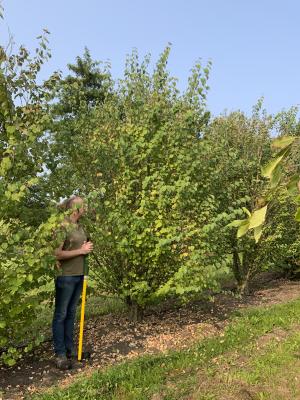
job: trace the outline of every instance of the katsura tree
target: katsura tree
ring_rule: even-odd
[[[224,266],[223,260],[206,257],[216,243],[213,239],[213,232],[217,225],[210,226],[210,219],[215,209],[215,198],[210,192],[209,183],[213,172],[207,162],[210,149],[201,137],[209,119],[206,103],[207,82],[210,64],[203,67],[199,63],[193,68],[186,91],[182,95],[178,90],[175,79],[168,74],[167,65],[170,48],[166,47],[151,73],[149,56],[140,62],[136,50],[128,57],[124,73],[124,78],[114,83],[113,89],[100,103],[73,117],[70,141],[74,140],[71,152],[62,158],[58,186],[68,182],[70,191],[76,190],[89,199],[94,221],[87,217],[87,222],[95,248],[91,273],[95,275],[101,288],[124,299],[129,306],[133,318],[138,318],[147,304],[169,294],[186,297],[194,293],[200,293],[216,284],[217,269]],[[58,146],[59,129],[50,136],[54,146]]]

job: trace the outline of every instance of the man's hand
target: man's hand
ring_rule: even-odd
[[[93,243],[89,241],[89,242],[84,241],[84,242],[80,249],[82,254],[85,255],[86,255],[93,251]]]

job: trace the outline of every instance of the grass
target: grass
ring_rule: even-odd
[[[225,354],[214,361],[213,365],[208,366],[203,369],[201,376],[205,381],[204,385],[198,384],[198,389],[191,399],[221,399],[229,397],[231,399],[243,399],[242,393],[247,393],[249,399],[290,400],[300,399],[300,390],[299,386],[298,373],[300,365],[300,359],[295,357],[295,353],[300,347],[300,332],[292,330],[286,328],[284,337],[278,338],[275,333],[269,337],[265,344],[260,345],[258,340],[239,351],[231,354]]]
[[[262,308],[252,309],[235,315],[221,336],[205,339],[187,350],[183,351],[171,352],[165,355],[145,356],[118,364],[96,372],[88,378],[80,378],[68,387],[63,389],[55,387],[49,392],[37,395],[31,398],[42,400],[66,399],[103,400],[144,400],[153,399],[157,400],[194,399],[210,400],[224,398],[221,394],[225,390],[233,388],[240,382],[244,385],[267,385],[274,374],[279,376],[291,366],[295,368],[298,360],[293,357],[293,352],[300,344],[300,336],[296,333],[289,335],[289,330],[300,322],[300,299],[284,304]],[[259,354],[254,350],[259,338],[275,330],[287,332],[287,336],[280,346],[271,340],[270,344],[263,347]],[[268,390],[262,386],[261,393],[257,391],[257,399],[280,399],[281,397],[268,397]],[[247,359],[247,369],[239,367],[241,355]],[[291,393],[296,393],[290,380],[289,389]],[[235,398],[242,400],[241,396]]]
[[[126,306],[123,301],[115,297],[110,296],[110,297],[103,295],[92,295],[87,298],[85,314],[86,321],[90,318],[111,313],[115,314],[120,313],[126,310]],[[80,311],[78,308],[77,317],[79,321],[80,315]]]

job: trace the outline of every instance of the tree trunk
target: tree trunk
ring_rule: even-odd
[[[143,318],[144,311],[143,307],[139,305],[136,301],[130,298],[130,296],[127,296],[125,300],[128,308],[128,315],[130,320],[134,322],[138,322],[142,320]]]
[[[233,260],[232,267],[235,279],[236,279],[238,286],[242,280],[241,271],[241,267],[239,258],[237,249],[234,246],[233,251]]]
[[[244,278],[244,279],[237,282],[237,293],[241,295],[249,295],[249,279],[246,275]]]
[[[249,295],[249,285],[250,271],[247,264],[247,261],[245,260],[241,263],[238,252],[236,248],[237,247],[233,247],[233,271],[235,278],[237,282],[237,293],[241,295]]]

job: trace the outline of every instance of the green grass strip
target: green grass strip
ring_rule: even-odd
[[[300,351],[300,331],[289,336],[280,343],[279,343],[274,340],[269,344],[264,352],[250,358],[249,363],[246,370],[238,371],[234,372],[234,376],[252,385],[265,383],[266,382],[279,381],[280,376],[298,374],[298,370],[295,366],[295,364],[299,364],[299,358],[295,358],[295,353]]]
[[[199,400],[220,399],[227,397],[234,398],[244,397],[240,394],[240,390],[247,388],[251,394],[251,398],[259,400],[290,400],[298,399],[300,394],[299,379],[299,373],[300,359],[297,355],[300,348],[300,332],[293,332],[294,326],[291,330],[284,330],[288,336],[276,338],[276,331],[274,331],[274,337],[270,336],[265,343],[261,345],[256,341],[237,352],[227,353],[220,357],[218,363],[210,363],[202,371],[201,378],[206,383],[199,388],[199,380],[194,386],[190,385],[187,389],[186,394],[192,395]],[[172,399],[181,399],[177,395],[176,390],[181,388],[186,382],[177,380],[176,386],[172,388]],[[239,357],[245,364],[241,365],[239,361]]]
[[[36,400],[56,400],[60,399],[101,400],[132,399],[147,400],[164,388],[165,384],[175,379],[188,370],[190,375],[195,373],[196,369],[207,364],[211,359],[233,349],[240,349],[262,335],[278,327],[284,329],[300,321],[300,299],[287,303],[268,307],[245,310],[232,318],[230,323],[224,331],[224,335],[203,340],[189,349],[182,351],[174,351],[164,355],[150,355],[140,357],[134,360],[126,361],[96,372],[90,378],[80,378],[66,389],[53,388],[50,392],[30,397]],[[164,399],[171,399],[172,395]]]

